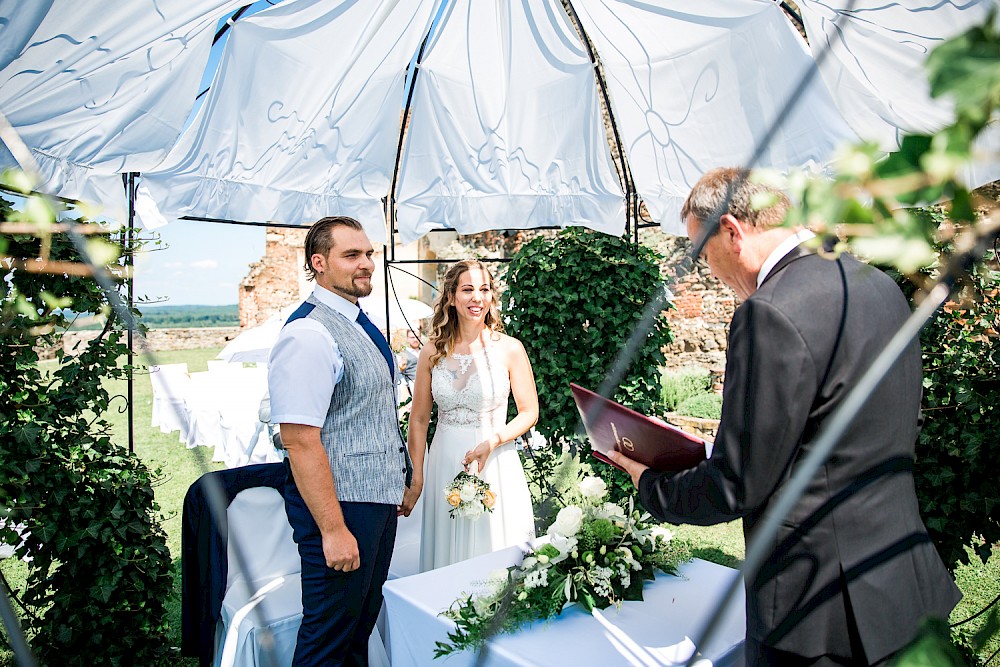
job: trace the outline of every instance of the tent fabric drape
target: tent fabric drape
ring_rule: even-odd
[[[776,4],[767,0],[703,0],[695,5],[679,0],[639,3],[628,0],[574,0],[584,28],[600,54],[618,124],[638,190],[652,218],[668,233],[686,234],[678,212],[691,187],[705,171],[718,166],[747,164],[803,76],[814,64],[802,40]],[[857,139],[838,114],[822,82],[815,76],[790,115],[767,144],[757,166],[781,168],[828,162],[839,142]]]
[[[346,0],[300,0],[279,5],[240,21],[232,28],[215,81],[199,114],[161,166],[144,175],[144,184],[166,218],[189,215],[238,220],[270,220],[303,225],[327,215],[342,214],[358,218],[373,241],[386,241],[383,199],[387,194],[394,161],[403,99],[403,83],[406,68],[431,20],[432,0],[357,2]]]
[[[186,130],[218,20],[248,0],[133,0],[99,12],[76,0],[0,0],[0,109],[27,143],[40,166],[43,192],[105,204],[105,216],[121,218],[125,203],[120,173],[142,171],[138,210],[145,221],[186,216],[306,224],[332,213],[356,216],[374,241],[386,241],[385,201],[395,195],[399,235],[405,242],[444,226],[461,232],[578,224],[618,235],[623,229],[624,197],[610,154],[595,78],[586,49],[559,0],[288,0],[234,23],[206,102]],[[612,106],[637,190],[653,218],[668,232],[684,233],[676,212],[691,186],[708,168],[745,162],[764,143],[757,166],[784,168],[828,164],[838,143],[859,137],[893,148],[902,132],[935,130],[952,119],[950,103],[929,99],[923,64],[929,49],[984,19],[996,0],[895,2],[832,0],[799,0],[810,42],[807,46],[773,0],[574,0],[573,5],[602,62]],[[421,40],[431,32],[416,81],[396,191],[389,193],[408,79]],[[977,143],[990,156],[966,171],[969,186],[999,178],[1000,126],[995,124]],[[767,141],[765,136],[802,76],[816,73],[793,112]],[[0,168],[15,166],[11,154],[0,145]]]
[[[580,225],[618,235],[624,230],[624,196],[612,163],[600,109],[592,63],[557,0],[514,0],[504,3],[458,0],[450,3],[423,58],[417,78],[409,129],[401,164],[397,211],[401,240],[408,243],[433,229],[449,227],[462,233],[547,226]]]
[[[0,109],[29,146],[41,171],[45,190],[60,196],[100,203],[120,211],[125,208],[121,172],[146,170],[160,160],[177,138],[189,114],[208,59],[216,23],[227,12],[243,3],[239,0],[130,0],[102,10],[77,0],[50,0],[46,1],[0,0],[0,91]],[[0,170],[18,166],[9,151],[0,143]]]
[[[904,133],[934,133],[953,121],[953,102],[947,98],[932,98],[924,66],[928,53],[945,40],[985,21],[990,10],[996,7],[995,0],[968,0],[964,2],[914,1],[903,3],[887,3],[880,0],[802,0],[798,3],[814,57],[823,49],[829,49],[829,55],[820,65],[820,71],[839,111],[859,135],[888,151],[896,150]],[[963,171],[966,184],[975,187],[1000,178],[1000,124],[995,123],[977,139],[976,152],[993,153],[975,161]]]

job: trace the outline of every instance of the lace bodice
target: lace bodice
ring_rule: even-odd
[[[500,346],[494,343],[469,355],[454,354],[441,358],[432,370],[432,393],[438,408],[438,425],[464,427],[480,427],[487,431],[495,431],[505,424],[510,385],[509,372],[504,362],[504,353]]]

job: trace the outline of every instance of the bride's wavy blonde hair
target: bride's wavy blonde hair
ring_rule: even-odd
[[[443,280],[443,287],[433,307],[430,338],[429,342],[434,347],[430,359],[430,364],[433,368],[439,360],[447,355],[454,349],[459,333],[459,323],[455,306],[455,297],[459,280],[463,274],[471,269],[479,269],[487,276],[492,296],[484,321],[485,327],[496,335],[504,329],[499,316],[497,288],[494,277],[486,264],[477,260],[463,260],[453,265],[447,272]]]

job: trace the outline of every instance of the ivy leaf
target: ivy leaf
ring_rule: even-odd
[[[996,12],[995,8],[983,26],[974,27],[963,34],[943,43],[932,51],[926,61],[931,87],[931,94],[935,97],[948,96],[954,100],[958,117],[980,126],[988,122],[991,112],[1000,102],[1000,36],[994,26]]]

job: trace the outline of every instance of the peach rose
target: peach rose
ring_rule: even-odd
[[[461,497],[458,490],[454,490],[448,495],[447,499],[448,503],[453,507],[458,507],[461,501]]]
[[[495,506],[496,500],[496,494],[492,490],[488,490],[485,492],[485,496],[482,502],[486,508],[491,508]]]

